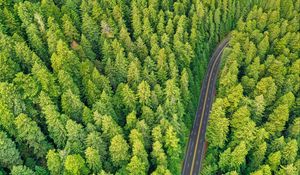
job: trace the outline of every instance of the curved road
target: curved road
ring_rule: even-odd
[[[205,140],[205,136],[208,120],[209,115],[214,98],[214,94],[216,82],[217,77],[222,53],[224,49],[227,45],[229,41],[229,37],[228,37],[222,41],[216,49],[213,54],[210,60],[205,78],[202,83],[200,98],[198,107],[194,122],[193,127],[190,134],[188,146],[186,152],[184,161],[182,169],[182,175],[198,175],[200,172],[201,164],[201,160],[203,159]]]

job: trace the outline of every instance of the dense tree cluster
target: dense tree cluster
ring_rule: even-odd
[[[283,175],[295,175],[300,173],[300,161],[299,157],[300,135],[300,34],[300,5],[299,0],[264,0],[259,6],[255,6],[245,19],[241,18],[238,22],[236,30],[232,32],[230,44],[224,51],[222,69],[220,77],[216,100],[213,105],[206,137],[209,143],[205,164],[202,174],[235,174],[268,175],[274,174]]]
[[[210,54],[217,43],[235,26],[238,19],[247,12],[256,0],[176,0],[53,0],[0,0],[0,174],[24,175],[31,174],[75,175],[96,174],[100,175],[117,174],[147,174],[160,175],[179,174],[185,145],[198,100],[200,83]],[[280,51],[285,41],[280,41],[275,51]],[[269,94],[268,98],[270,104],[275,94]],[[281,109],[277,109],[273,116],[280,115]],[[265,91],[263,84],[256,92]],[[296,137],[297,128],[290,127]],[[291,73],[290,82],[294,82],[295,77]],[[287,111],[292,106],[282,106]],[[246,142],[239,148],[245,150]],[[295,63],[293,71],[298,71]]]

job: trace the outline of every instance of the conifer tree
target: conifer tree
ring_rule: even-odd
[[[83,111],[84,107],[84,105],[80,100],[79,96],[73,94],[71,90],[68,90],[62,94],[61,99],[61,104],[63,112],[71,118],[79,122],[80,121],[82,120]]]
[[[63,158],[61,157],[65,156],[66,153],[63,151],[56,152],[56,151],[52,149],[53,150],[49,150],[46,157],[47,159],[47,164],[48,170],[49,170],[51,174],[59,174],[63,173]]]
[[[34,149],[34,153],[38,156],[36,157],[44,157],[47,153],[49,149],[51,149],[52,146],[46,141],[46,137],[44,135],[41,131],[36,122],[34,121],[26,115],[24,114],[20,114],[15,120],[15,124],[17,131],[18,136],[17,139],[19,139],[19,140],[27,143],[29,147],[30,147]]]
[[[55,144],[60,148],[63,148],[65,145],[67,137],[67,132],[65,128],[65,124],[67,117],[67,116],[62,115],[57,111],[57,107],[54,105],[49,96],[48,96],[43,92],[40,93],[39,99],[40,107],[42,108],[42,112],[45,116],[47,127],[47,129],[51,138],[53,139]]]
[[[14,166],[12,169],[11,174],[14,175],[35,175],[35,172],[29,168],[25,166],[19,165],[18,166]]]
[[[129,147],[127,143],[124,139],[122,135],[118,134],[112,138],[111,143],[109,149],[110,154],[112,162],[113,162],[114,166],[118,167],[126,164],[129,158],[129,154],[128,151]]]
[[[86,167],[85,160],[78,154],[75,154],[71,155],[67,155],[66,158],[64,165],[66,174],[69,173],[69,174],[80,175],[87,175],[89,172],[88,168]]]
[[[78,31],[76,27],[74,26],[73,22],[70,17],[66,14],[62,16],[63,24],[63,31],[65,35],[68,42],[72,42],[74,40],[78,41],[80,36]]]
[[[71,120],[69,120],[66,122],[66,126],[67,134],[68,138],[66,143],[65,150],[71,153],[78,154],[80,154],[84,152],[85,147],[84,142],[87,136],[86,137],[86,133],[81,124],[77,124],[77,123]]]
[[[10,168],[14,166],[14,165],[18,165],[22,164],[22,160],[20,156],[20,154],[17,148],[16,149],[16,145],[11,138],[9,138],[5,132],[1,131],[0,132],[0,163],[1,167]]]

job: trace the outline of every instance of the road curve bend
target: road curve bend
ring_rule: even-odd
[[[216,82],[217,77],[222,53],[224,49],[227,45],[229,41],[229,36],[221,42],[215,50],[210,60],[207,71],[206,75],[203,80],[200,94],[200,98],[194,122],[193,127],[190,133],[189,140],[182,169],[182,175],[198,175],[200,171],[201,165],[201,160],[203,159],[205,140],[205,135],[209,116],[211,108],[214,98],[214,93]]]

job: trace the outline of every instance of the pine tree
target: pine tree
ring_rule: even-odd
[[[36,122],[32,120],[28,116],[24,114],[20,114],[15,120],[15,124],[17,131],[17,139],[19,139],[19,140],[27,143],[29,147],[33,148],[34,150],[34,154],[38,157],[42,158],[43,157],[47,154],[48,150],[52,147],[47,141],[45,136],[41,131]]]
[[[67,72],[63,70],[59,70],[58,74],[57,75],[58,81],[62,90],[62,92],[64,92],[71,91],[69,92],[75,95],[79,95],[80,93],[78,86],[76,85],[73,79],[70,74],[70,73]]]
[[[162,166],[167,167],[167,157],[164,151],[163,146],[160,141],[155,141],[153,144],[153,151],[151,153],[153,160],[153,164]]]
[[[148,50],[146,45],[144,41],[141,37],[138,37],[135,43],[136,46],[135,51],[137,54],[140,60],[141,61],[145,59],[148,55]]]
[[[74,82],[78,84],[79,81],[81,77],[80,78],[79,69],[79,64],[80,66],[79,58],[70,50],[69,49],[66,43],[65,43],[61,40],[60,39],[57,43],[56,51],[53,55],[52,53],[51,59],[52,67],[57,74],[60,70],[63,70],[69,73],[71,73],[70,74],[74,80]]]
[[[51,16],[55,18],[55,20],[58,20],[60,16],[60,11],[59,9],[55,4],[53,0],[42,0],[41,3],[41,9],[43,13],[44,16]]]
[[[20,67],[11,57],[11,53],[10,55],[9,50],[2,50],[0,54],[0,80],[1,82],[8,81],[12,79],[16,73],[20,71]]]
[[[293,1],[291,0],[287,0],[289,1],[281,2],[280,3],[280,15],[285,18],[287,19],[291,19],[293,15],[292,13],[294,8]]]
[[[0,85],[0,113],[2,117],[0,119],[0,126],[9,134],[13,136],[17,135],[16,134],[16,131],[14,125],[14,120],[15,116],[17,116],[21,113],[25,111],[25,107],[26,107],[24,102],[21,98],[21,96],[16,90],[16,89],[13,84],[5,82],[1,82]]]
[[[19,165],[22,164],[22,160],[20,156],[20,154],[17,148],[16,149],[16,145],[11,138],[9,138],[5,132],[1,131],[0,132],[0,163],[1,167],[10,168],[11,168],[15,165]]]
[[[52,55],[56,50],[57,45],[59,40],[63,40],[64,38],[63,32],[61,30],[59,26],[55,21],[56,20],[52,17],[49,17],[47,22],[49,27],[47,31],[47,37],[48,49],[49,55]]]
[[[114,108],[113,103],[113,98],[108,95],[104,90],[101,95],[99,100],[93,105],[93,109],[99,113],[99,114],[104,115],[110,115],[114,120],[118,121],[117,115]]]
[[[121,27],[119,36],[120,38],[120,42],[121,42],[123,47],[124,47],[126,51],[130,52],[133,51],[134,47],[134,43],[132,41],[130,37],[130,32],[129,34],[127,27],[125,25],[121,25],[123,26]]]
[[[148,160],[148,156],[146,150],[145,151],[142,135],[143,134],[139,133],[136,129],[132,129],[129,136],[130,137],[130,141],[132,145],[132,155],[133,155],[129,163],[126,168],[131,174],[147,174],[149,166]]]
[[[254,95],[263,95],[265,100],[266,105],[268,105],[274,101],[277,89],[276,85],[272,77],[267,77],[263,78],[257,83],[256,88],[254,91]]]
[[[82,27],[81,25],[82,34],[86,36],[87,38],[91,43],[93,48],[95,49],[98,45],[100,35],[99,30],[100,32],[99,26],[94,19],[92,19],[90,15],[88,13],[84,13],[82,16]]]
[[[278,134],[282,131],[284,130],[285,123],[287,122],[289,115],[289,113],[288,106],[285,104],[281,105],[278,106],[278,107],[274,109],[273,113],[270,114],[268,118],[268,122],[266,122],[264,127],[266,128],[266,132],[267,131],[272,135]]]
[[[248,152],[245,142],[242,141],[242,142],[231,151],[231,148],[226,149],[223,153],[220,154],[220,156],[219,165],[222,170],[226,172],[226,171],[230,171],[239,167],[245,162],[245,158]]]
[[[300,122],[300,117],[299,119],[298,117],[294,119],[292,123],[289,127],[288,129],[288,133],[289,137],[297,139],[297,143],[300,144],[300,141],[299,136],[300,132],[299,128],[300,128],[299,126]]]
[[[141,18],[140,20],[141,15],[138,7],[137,6],[135,1],[134,0],[131,4],[132,12],[131,10],[132,22],[133,33],[136,40],[141,34],[142,32],[142,27]]]
[[[160,81],[161,82],[165,82],[167,79],[168,73],[167,56],[165,50],[166,49],[160,49],[157,57],[157,74],[158,78]]]
[[[289,174],[287,175],[292,174],[290,175],[294,174],[297,174],[299,171],[296,166],[292,165],[294,164],[290,164],[288,165],[283,167],[278,171],[278,175],[284,175]]]
[[[31,12],[36,12],[38,7],[37,4],[29,2],[29,1],[26,2],[18,4],[17,8],[17,12],[20,19],[24,26],[27,26],[33,22],[33,17],[34,13]]]
[[[217,146],[221,148],[223,148],[227,137],[227,133],[229,132],[229,122],[227,118],[225,116],[225,109],[223,108],[227,107],[222,105],[222,104],[226,104],[226,101],[222,99],[216,99],[216,101],[213,105],[212,109],[212,113],[210,115],[209,125],[208,125],[206,137],[209,142],[211,147],[215,147]]]
[[[290,141],[286,143],[286,144],[282,151],[282,160],[280,161],[284,162],[281,164],[287,165],[291,164],[295,162],[298,150],[298,148],[297,141],[293,139],[293,140]]]
[[[247,107],[243,106],[244,107],[240,107],[233,115],[230,122],[230,125],[232,129],[233,134],[232,135],[232,144],[236,145],[242,141],[243,141],[248,145],[250,145],[255,138],[255,134],[256,130],[255,124],[250,118],[250,112]]]
[[[61,10],[62,14],[66,14],[71,18],[73,22],[77,29],[78,28],[81,26],[81,22],[79,14],[79,11],[80,1],[76,0],[77,1],[71,0],[65,0],[62,6],[61,5]]]
[[[262,41],[258,44],[257,48],[259,48],[258,53],[258,55],[262,58],[266,57],[265,56],[268,52],[270,46],[269,45],[269,39],[268,35],[264,37]]]
[[[281,152],[280,151],[276,151],[278,152],[272,153],[268,156],[268,161],[267,159],[269,166],[270,164],[270,168],[274,171],[275,171],[277,170],[279,165],[280,165],[281,156]]]
[[[128,151],[129,147],[125,139],[124,139],[122,135],[118,134],[112,138],[111,143],[109,149],[110,154],[112,162],[113,162],[114,166],[118,167],[126,164],[129,158],[129,155]]]
[[[181,92],[183,99],[184,104],[187,106],[191,99],[191,95],[189,89],[189,76],[187,70],[184,68],[181,73],[180,82],[180,86]]]
[[[36,25],[32,24],[31,24],[26,28],[26,32],[28,36],[29,41],[31,46],[40,58],[41,57],[46,63],[49,61],[45,59],[48,57],[46,46],[45,43],[42,39],[42,34],[38,29]]]
[[[145,81],[142,81],[138,86],[138,90],[137,94],[139,98],[139,103],[142,105],[149,105],[150,103],[150,99],[151,93],[149,84]]]
[[[85,145],[84,142],[87,136],[85,130],[84,130],[82,125],[75,122],[71,120],[68,120],[66,124],[67,135],[68,137],[65,148],[65,150],[73,154],[79,154],[83,153],[85,149]]]
[[[49,150],[46,157],[47,159],[47,167],[51,174],[62,174],[63,172],[63,158],[61,157],[64,157],[66,153],[65,151],[56,152],[55,150]]]
[[[61,101],[62,111],[71,118],[79,122],[82,120],[82,116],[84,107],[84,105],[80,100],[79,96],[73,94],[71,90],[67,90],[67,91],[63,93],[61,97]]]
[[[93,173],[96,173],[100,171],[102,166],[101,163],[99,152],[99,151],[91,147],[88,147],[85,152],[85,154],[87,165],[89,168],[90,169],[91,169]]]
[[[43,92],[41,92],[39,98],[39,104],[42,109],[42,112],[45,116],[47,127],[47,129],[51,138],[53,139],[55,144],[60,148],[63,148],[65,145],[67,138],[67,132],[65,128],[65,124],[67,117],[67,116],[62,115],[57,111],[57,107],[54,105],[49,96],[48,96]]]
[[[53,74],[50,73],[48,69],[44,66],[40,64],[36,63],[35,63],[32,68],[32,73],[35,78],[37,78],[38,82],[41,84],[42,90],[48,94],[52,97],[57,97],[59,96],[61,92],[60,91],[60,87],[57,85],[56,78]]]
[[[122,133],[122,128],[113,120],[111,116],[105,115],[101,116],[100,114],[96,112],[94,115],[95,125],[99,127],[101,130],[103,135],[103,139],[104,137],[105,141],[109,141],[110,140],[117,135],[123,134]]]
[[[129,64],[128,68],[127,77],[127,81],[132,88],[133,86],[133,89],[136,89],[141,78],[140,71],[140,65],[138,61],[133,61]]]
[[[100,134],[99,132],[93,131],[88,134],[85,143],[86,141],[86,146],[94,150],[91,151],[93,152],[97,152],[99,157],[100,157],[100,162],[104,163],[106,159],[106,157],[108,153],[107,150],[108,150],[107,146],[108,147],[106,142],[104,142],[103,138]],[[99,164],[97,162],[97,168]]]
[[[29,168],[25,166],[19,165],[18,166],[14,166],[11,171],[11,175],[35,175],[35,172]]]
[[[65,35],[68,42],[71,42],[75,40],[78,41],[80,36],[78,31],[76,27],[74,26],[73,22],[70,17],[66,14],[64,14],[62,18],[63,22],[63,31]]]
[[[5,23],[5,26],[2,27],[7,29],[6,30],[9,34],[14,35],[12,34],[16,33],[20,32],[20,28],[18,26],[22,25],[21,24],[19,20],[18,21],[17,16],[15,12],[13,12],[13,10],[9,8],[5,7],[1,10],[3,10],[3,20],[0,20],[4,22],[2,23]]]
[[[85,36],[86,35],[81,35],[80,45],[82,48],[84,52],[84,56],[83,57],[88,59],[92,61],[94,61],[96,57],[96,55],[94,51],[93,52],[93,47],[91,43]]]
[[[158,17],[159,15],[159,20],[157,26],[157,32],[158,36],[162,36],[165,32],[165,19],[164,12],[162,11],[160,11]]]
[[[143,20],[143,30],[142,34],[143,38],[145,41],[149,41],[151,36],[153,32],[152,30],[152,26],[151,25],[148,17],[144,17]]]
[[[254,148],[252,155],[251,156],[251,164],[250,162],[251,167],[249,167],[253,170],[259,169],[258,168],[261,163],[262,165],[263,160],[265,159],[267,147],[267,143],[265,142],[262,143],[262,144],[255,146],[255,150]]]
[[[72,174],[75,175],[85,175],[89,174],[89,171],[87,167],[86,168],[85,160],[78,154],[75,154],[71,155],[67,155],[66,158],[64,165],[66,173]]]
[[[180,117],[183,113],[182,108],[183,106],[181,102],[181,98],[180,89],[178,88],[174,79],[172,79],[167,81],[166,82],[166,86],[164,90],[165,100],[165,105],[164,103],[165,111],[165,112],[170,114],[170,115],[174,114],[174,113],[179,115]]]
[[[174,166],[176,165],[180,162],[180,158],[179,157],[181,153],[181,147],[180,149],[179,139],[177,136],[176,132],[172,126],[169,126],[169,127],[166,132],[165,139],[164,137],[165,143],[165,145],[167,149],[168,161],[171,166],[170,167],[170,171],[175,174],[179,173],[179,171],[178,167]]]

